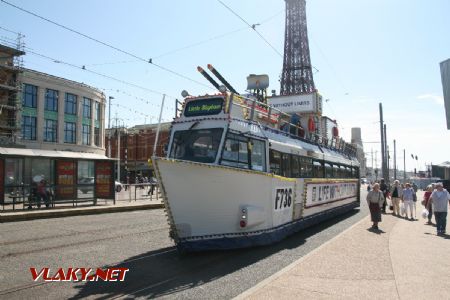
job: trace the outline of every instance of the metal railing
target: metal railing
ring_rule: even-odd
[[[161,192],[157,183],[141,183],[139,184],[122,184],[122,188],[118,192],[116,188],[116,201],[128,201],[128,202],[140,200],[160,201],[162,198],[160,194]]]
[[[125,184],[115,187],[115,199],[104,199],[99,197],[95,197],[95,184],[79,184],[71,186],[64,186],[66,188],[71,188],[74,196],[63,198],[58,197],[56,191],[63,186],[51,185],[46,185],[46,196],[37,194],[37,185],[24,184],[16,185],[5,185],[3,201],[0,200],[0,206],[4,210],[30,209],[43,207],[50,208],[63,204],[75,207],[82,203],[85,204],[97,205],[97,201],[103,200],[105,201],[113,201],[113,205],[118,201],[126,201],[128,202],[140,200],[161,201],[160,189],[156,183],[146,183],[142,184]]]

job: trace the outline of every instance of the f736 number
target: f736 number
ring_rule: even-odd
[[[279,188],[281,189],[276,189],[275,206],[275,210],[281,210],[282,208],[286,208],[291,206],[292,202],[292,188]]]

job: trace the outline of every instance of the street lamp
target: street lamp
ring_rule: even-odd
[[[111,116],[111,100],[115,98],[113,96],[109,96],[109,104],[108,121],[108,134],[109,138],[108,139],[108,156],[110,159],[111,155],[111,130],[110,126]]]

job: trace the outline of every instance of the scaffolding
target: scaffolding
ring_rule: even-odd
[[[20,99],[21,91],[21,84],[19,75],[22,71],[23,67],[23,60],[22,55],[25,55],[24,35],[20,34],[17,34],[16,44],[13,46],[0,44],[0,146],[6,146],[15,145],[20,132],[20,123],[18,120],[18,114],[21,109],[21,103]]]

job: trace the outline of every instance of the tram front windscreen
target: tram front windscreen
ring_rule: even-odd
[[[211,163],[215,162],[223,132],[223,128],[216,128],[214,129],[186,130],[182,131],[176,131],[174,134],[169,157],[175,159],[185,160],[206,163]]]

